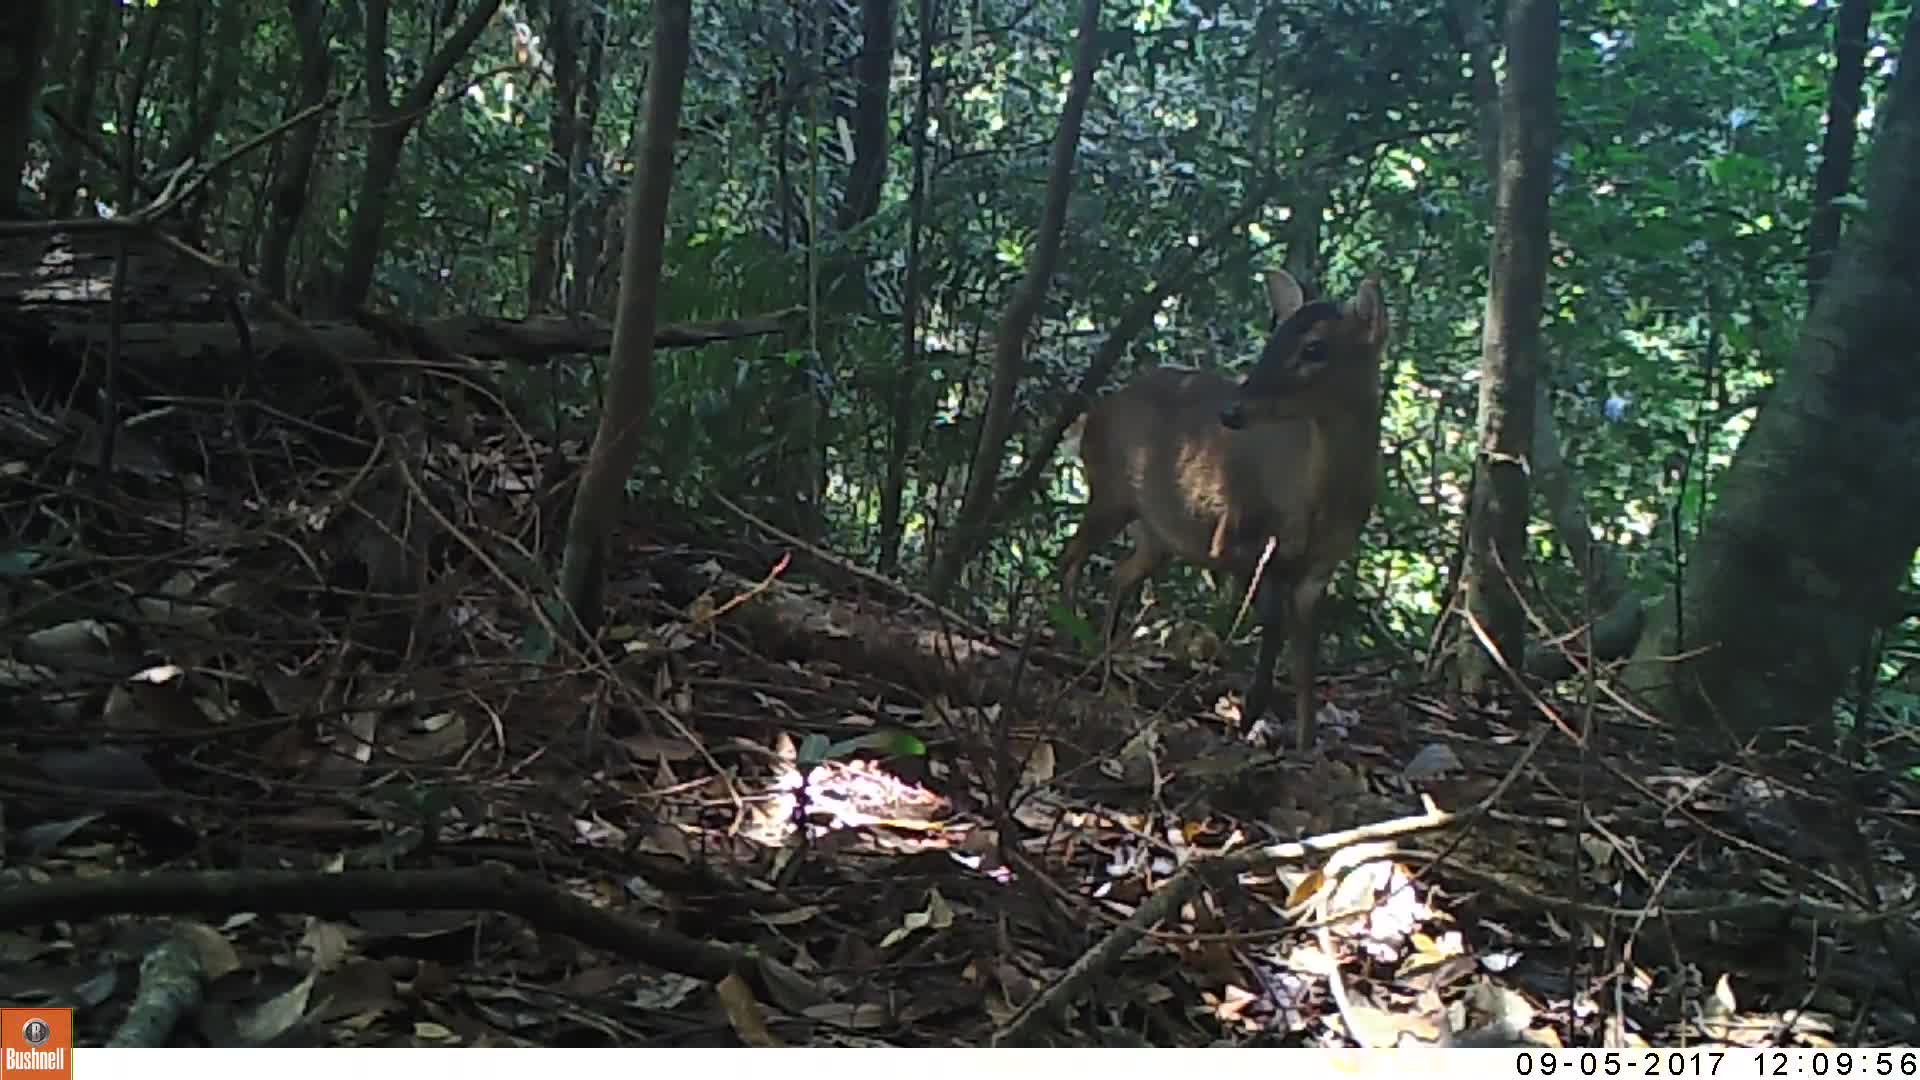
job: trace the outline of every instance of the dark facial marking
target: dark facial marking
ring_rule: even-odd
[[[1287,386],[1288,378],[1293,372],[1295,354],[1304,348],[1310,357],[1317,359],[1319,354],[1314,350],[1324,351],[1325,342],[1318,340],[1303,343],[1302,338],[1321,322],[1337,320],[1341,314],[1339,306],[1328,301],[1316,301],[1302,306],[1272,332],[1259,360],[1246,379],[1245,390],[1253,394],[1279,392]]]
[[[1340,315],[1340,309],[1338,305],[1330,301],[1318,300],[1304,304],[1273,332],[1276,337],[1285,332],[1291,333],[1296,338],[1322,321],[1337,319]]]

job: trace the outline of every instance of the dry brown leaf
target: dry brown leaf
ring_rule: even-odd
[[[690,620],[696,624],[708,622],[714,617],[717,607],[713,592],[709,590],[703,592],[690,602],[686,610]]]
[[[1016,1006],[1022,1005],[1034,995],[1039,986],[1018,965],[1002,958],[993,967],[994,978],[1002,992],[1007,1003]]]
[[[216,929],[196,921],[178,921],[173,924],[173,932],[197,953],[200,968],[207,982],[215,981],[239,969],[240,961],[230,941]]]
[[[1026,757],[1021,779],[1022,785],[1039,785],[1050,781],[1055,777],[1056,763],[1054,748],[1051,742],[1043,741],[1035,745]]]
[[[446,1026],[432,1021],[417,1021],[412,1028],[415,1038],[423,1042],[442,1044],[447,1044],[460,1041],[458,1035]]]
[[[1284,906],[1289,909],[1295,909],[1302,906],[1316,894],[1326,883],[1325,873],[1318,869],[1310,871],[1289,893]]]
[[[448,712],[424,718],[416,725],[416,731],[394,741],[385,748],[392,756],[408,763],[449,762],[458,757],[468,744],[469,735],[465,716]]]
[[[688,862],[692,861],[693,851],[686,835],[680,827],[666,823],[656,823],[645,830],[637,850],[643,854],[664,855]]]
[[[1395,1047],[1405,1035],[1426,1044],[1435,1044],[1444,1033],[1437,1017],[1411,1013],[1393,1012],[1358,1003],[1350,1003],[1346,1011],[1328,1016],[1330,1025],[1337,1018],[1340,1022],[1340,1028],[1345,1029],[1348,1014],[1360,1030],[1346,1032],[1350,1037],[1368,1047]]]
[[[1540,1028],[1527,1030],[1522,1037],[1532,1043],[1539,1046],[1558,1049],[1564,1046],[1557,1030],[1551,1025],[1547,1025]],[[1630,1033],[1629,1040],[1637,1038]]]
[[[248,1046],[264,1046],[278,1039],[293,1029],[305,1019],[318,972],[309,971],[298,983],[235,1018],[235,1031],[241,1041]]]
[[[756,1047],[773,1048],[784,1045],[766,1026],[762,1007],[745,981],[737,973],[730,973],[715,988],[731,1027],[745,1044]]]
[[[1225,1023],[1247,1028],[1256,1027],[1243,1013],[1260,998],[1238,985],[1227,985],[1219,995],[1208,992],[1202,993],[1202,998],[1217,1019]]]
[[[786,911],[755,915],[756,919],[766,925],[778,927],[788,927],[802,924],[816,918],[823,909],[818,905],[803,905]]]
[[[1325,976],[1333,974],[1339,969],[1336,960],[1312,943],[1302,943],[1289,950],[1285,956],[1285,962],[1288,968],[1294,971]]]
[[[628,1005],[635,1008],[665,1011],[679,1007],[703,985],[700,981],[691,977],[672,973],[662,973],[650,976],[643,975],[635,979]]]
[[[1702,1004],[1701,1027],[1702,1033],[1712,1040],[1725,1040],[1732,1037],[1731,1023],[1737,1012],[1737,1002],[1731,986],[1728,974],[1723,973],[1716,981],[1712,992]]]
[[[822,1002],[825,995],[821,987],[804,975],[804,971],[818,971],[819,965],[802,949],[786,964],[763,958],[760,964],[760,972],[772,1002],[784,1011],[797,1012]]]
[[[886,948],[903,940],[918,930],[927,929],[945,929],[951,926],[953,921],[953,911],[938,889],[932,889],[930,893],[927,907],[917,912],[907,913],[900,926],[893,929],[882,939],[881,948]]]
[[[352,786],[359,781],[364,766],[370,761],[380,725],[381,712],[373,709],[361,709],[347,712],[343,730],[330,731],[321,741],[322,749],[312,762],[308,781],[323,786]]]
[[[626,977],[626,971],[616,965],[600,965],[583,968],[561,983],[560,987],[566,994],[581,998],[601,997],[609,993]]]

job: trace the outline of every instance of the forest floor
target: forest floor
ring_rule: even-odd
[[[557,550],[572,461],[500,414],[461,415],[440,383],[349,399],[336,376],[280,358],[266,398],[205,393],[206,370],[157,367],[128,377],[109,470],[94,413],[24,382],[0,393],[2,639],[12,643],[0,719],[6,865],[0,872],[0,1001],[75,1006],[80,1040],[187,1045],[978,1045],[993,1042],[1089,1045],[1868,1045],[1917,1043],[1914,786],[1902,779],[1701,751],[1597,684],[1587,704],[1529,692],[1473,709],[1420,682],[1414,662],[1329,672],[1320,746],[1309,755],[1256,747],[1234,712],[1245,669],[1128,647],[1109,686],[1073,651],[994,636],[718,502],[699,514],[645,506],[618,532],[603,648],[573,659],[541,628],[539,550]],[[40,385],[73,385],[78,357],[46,350]]]

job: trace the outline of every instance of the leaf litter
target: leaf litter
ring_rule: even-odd
[[[1914,968],[1915,802],[1910,781],[1883,779],[1864,806],[1842,810],[1805,761],[1727,761],[1612,703],[1594,717],[1628,733],[1598,762],[1558,731],[1539,737],[1557,700],[1470,709],[1381,669],[1331,669],[1324,744],[1309,756],[1269,751],[1235,708],[1243,672],[1190,632],[1120,659],[1107,693],[1067,641],[1043,636],[1028,651],[718,501],[696,512],[639,506],[610,557],[615,649],[601,658],[568,658],[525,604],[532,581],[498,577],[473,557],[533,528],[547,509],[536,440],[503,421],[473,444],[406,436],[417,454],[324,468],[307,432],[283,436],[310,469],[240,450],[267,491],[223,500],[242,473],[214,471],[185,496],[196,527],[178,530],[181,492],[133,482],[107,507],[18,471],[4,481],[114,526],[104,558],[143,552],[132,604],[111,586],[6,552],[21,596],[88,595],[101,613],[75,620],[13,607],[3,689],[17,709],[0,744],[7,852],[0,897],[63,881],[118,891],[137,920],[76,919],[0,932],[0,999],[75,1005],[83,1043],[130,1030],[142,961],[169,947],[201,990],[154,1037],[175,1045],[984,1045],[997,1039],[1072,1045],[1871,1045],[1920,1037],[1904,974]],[[701,978],[574,939],[565,927],[488,909],[245,913],[210,926],[140,896],[145,871],[378,872],[496,864],[623,921],[777,960],[755,977]],[[221,416],[187,409],[146,431],[157,452],[185,459]],[[414,575],[403,614],[370,614],[338,599],[390,592],[389,556]],[[1334,847],[1314,841],[1399,820],[1435,822]]]

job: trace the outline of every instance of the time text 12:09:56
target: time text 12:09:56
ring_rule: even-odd
[[[1520,1050],[1513,1060],[1513,1075],[1528,1077],[1616,1077],[1669,1078],[1756,1077],[1769,1080],[1869,1077],[1920,1080],[1920,1052],[1913,1049],[1711,1049],[1627,1050]]]

